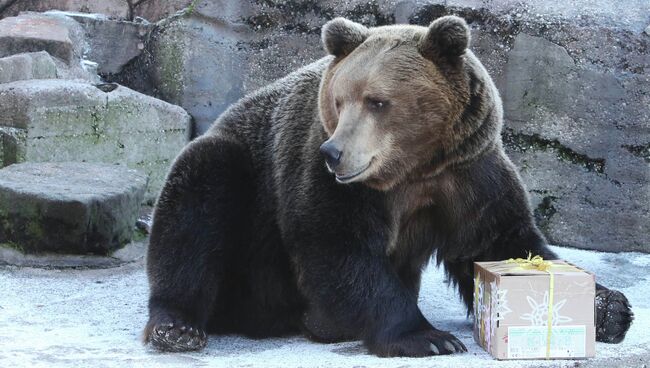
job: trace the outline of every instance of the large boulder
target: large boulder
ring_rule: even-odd
[[[11,17],[0,20],[0,57],[27,52],[47,51],[51,55],[55,56],[69,64],[74,60],[74,51],[73,38],[71,34],[70,29],[67,25],[56,19],[51,18],[38,15],[32,15],[28,16]]]
[[[245,58],[239,47],[244,36],[238,33],[237,26],[227,23],[215,26],[210,19],[206,18],[195,12],[187,12],[162,22],[155,30],[148,43],[149,49],[145,57],[151,59],[147,63],[145,83],[152,83],[156,87],[147,91],[159,98],[183,107],[192,115],[197,133],[203,133],[225,109],[243,95],[245,74],[242,69],[246,62]],[[116,79],[121,83],[130,83],[128,74],[126,80]]]
[[[647,205],[650,201],[649,181],[650,177],[648,148],[650,144],[650,99],[640,96],[650,96],[650,86],[647,75],[622,74],[614,70],[603,70],[575,62],[566,49],[543,38],[520,33],[516,37],[505,68],[502,87],[506,120],[508,124],[507,141],[512,149],[519,152],[514,157],[533,194],[533,205],[541,211],[545,208],[548,218],[542,220],[545,232],[552,242],[604,250],[625,250],[634,251],[649,250],[650,216]]]
[[[145,22],[138,23],[111,19],[101,14],[91,14],[71,12],[49,11],[42,15],[57,19],[70,18],[77,22],[83,30],[85,47],[83,58],[98,64],[97,71],[100,75],[114,74],[120,72],[124,66],[141,53],[144,48],[145,39],[153,25]]]
[[[137,23],[110,19],[106,15],[55,11],[41,13],[25,12],[15,17],[11,17],[0,20],[0,57],[23,53],[46,51],[57,60],[63,61],[57,68],[63,71],[58,74],[67,78],[98,79],[97,74],[108,75],[120,72],[123,67],[142,52],[147,35],[153,26],[145,21]]]
[[[84,82],[63,80],[30,80],[9,83],[0,85],[0,139],[3,143],[0,155],[3,166],[19,162],[78,161],[116,163],[144,171],[149,175],[148,199],[152,200],[161,188],[168,168],[174,158],[188,141],[190,117],[182,108],[117,85],[103,85],[95,86]]]
[[[44,50],[39,52],[18,54],[2,58],[0,58],[0,84],[21,80],[36,79],[46,79],[57,78],[57,67],[53,58]]]
[[[146,175],[135,170],[116,165],[81,163],[31,163],[15,164],[0,170],[0,244],[18,249],[26,253],[48,252],[82,254],[107,254],[131,241],[134,226],[147,183]]]
[[[36,65],[42,70],[42,65],[51,63],[43,53],[46,52],[51,60],[56,66],[56,75],[39,73],[33,74],[31,78],[51,78],[82,79],[94,82],[99,82],[96,64],[86,59],[90,51],[90,47],[83,27],[71,17],[55,12],[50,13],[25,13],[18,16],[0,20],[0,58],[23,54],[18,60],[10,59],[4,63],[10,75],[15,73],[18,77],[8,77],[3,83],[14,80],[26,79],[31,74],[25,71],[28,65],[21,65],[21,60]]]

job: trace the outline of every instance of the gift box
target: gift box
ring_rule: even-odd
[[[572,359],[593,357],[595,353],[595,275],[567,262],[558,260],[546,261],[538,256],[534,257],[530,256],[526,259],[514,259],[496,262],[474,262],[474,338],[484,349],[497,359],[551,359],[555,358]]]

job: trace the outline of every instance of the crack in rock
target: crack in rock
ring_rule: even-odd
[[[558,159],[576,164],[581,166],[590,172],[605,175],[604,171],[606,162],[605,158],[592,158],[584,154],[579,153],[570,148],[563,145],[556,139],[551,140],[542,137],[538,134],[530,134],[518,133],[511,129],[506,128],[502,133],[502,138],[505,145],[510,148],[518,152],[526,152],[531,149],[544,151],[553,150],[556,152]]]

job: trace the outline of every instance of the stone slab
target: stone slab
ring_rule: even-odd
[[[0,242],[26,253],[39,253],[43,252],[85,254],[106,254],[123,246],[130,241],[147,184],[147,176],[141,172],[117,165],[69,162],[65,163],[26,163],[11,165],[0,170]]]
[[[83,255],[69,254],[46,253],[38,254],[26,254],[14,248],[6,246],[0,245],[0,266],[6,265],[10,266],[23,267],[53,269],[96,269],[113,268],[142,260],[146,251],[147,243],[143,241],[134,241],[111,253],[110,255],[99,255],[87,254]]]
[[[45,17],[30,17],[21,16],[17,17],[11,17],[0,20],[0,57],[21,53],[29,52],[46,51],[50,54],[63,60],[68,64],[73,61],[74,50],[73,43],[70,36],[68,28],[56,20]]]
[[[98,63],[97,72],[102,75],[118,73],[128,63],[142,52],[146,38],[153,24],[145,23],[138,23],[112,19],[100,14],[91,14],[71,12],[49,11],[43,15],[57,17],[69,17],[79,23],[83,29],[87,46],[84,58]]]
[[[143,170],[150,176],[147,198],[153,200],[162,186],[170,164],[189,139],[190,117],[182,108],[117,85],[111,92],[105,92],[90,84],[79,81],[57,80],[30,80],[0,85],[0,137],[3,142],[3,165],[17,162],[78,161],[116,163]]]
[[[57,78],[57,67],[52,57],[46,51],[39,51],[41,52],[25,53],[0,58],[0,84],[21,80],[36,79],[44,79]]]

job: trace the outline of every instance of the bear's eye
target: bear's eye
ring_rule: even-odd
[[[369,107],[374,110],[381,110],[385,109],[388,105],[388,101],[383,100],[375,98],[368,98],[367,97],[366,102]]]

